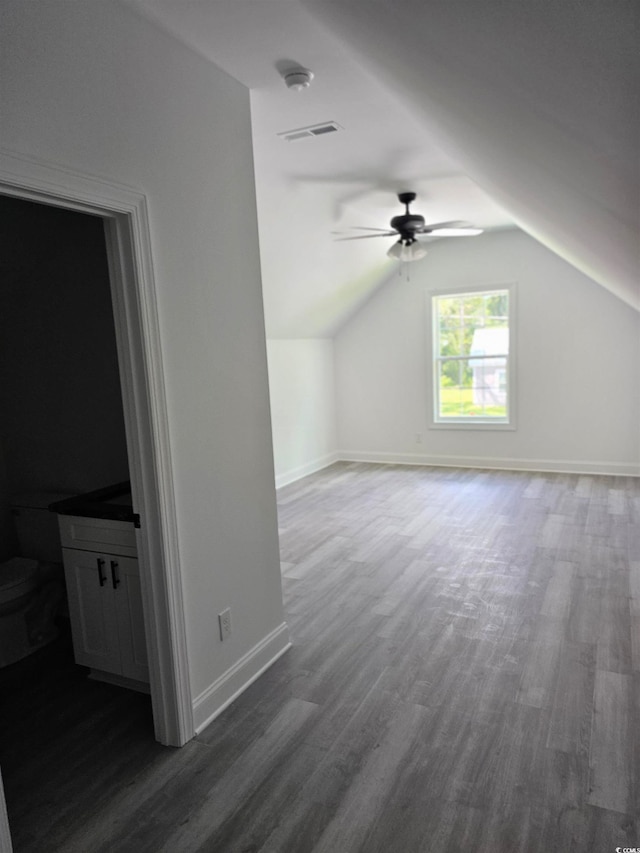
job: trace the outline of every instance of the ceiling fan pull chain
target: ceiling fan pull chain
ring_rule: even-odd
[[[410,283],[410,268],[408,262],[404,260],[401,260],[398,266],[398,276],[401,280],[406,272],[406,281]]]

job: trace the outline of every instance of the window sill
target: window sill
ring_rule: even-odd
[[[453,421],[441,421],[429,423],[428,429],[463,430],[469,430],[516,431],[515,423],[482,421],[478,420],[473,422]]]

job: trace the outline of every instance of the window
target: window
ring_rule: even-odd
[[[470,289],[464,292],[449,292],[432,296],[433,362],[433,425],[490,426],[512,426],[513,332],[511,318],[513,307],[513,292],[511,286],[493,289]]]

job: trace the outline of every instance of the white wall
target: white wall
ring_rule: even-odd
[[[396,275],[338,335],[335,342],[338,442],[341,458],[571,470],[640,473],[640,314],[517,229],[467,239],[433,242],[425,259],[406,268],[411,280]],[[428,428],[426,325],[426,293],[441,287],[517,283],[517,429],[513,431],[469,431]]]
[[[268,340],[267,345],[276,484],[279,487],[335,462],[336,439],[333,341],[322,339]]]
[[[236,677],[252,669],[245,657],[283,624],[275,497],[251,139],[249,93],[244,87],[118,2],[81,3],[8,0],[2,6],[2,144],[8,149],[132,187],[146,194],[148,201],[170,431],[192,694],[201,720],[216,706],[216,685],[241,661]],[[233,635],[224,645],[220,644],[216,614],[228,605],[232,609]]]

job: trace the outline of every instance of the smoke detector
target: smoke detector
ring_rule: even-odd
[[[287,88],[291,89],[295,91],[300,91],[309,87],[310,83],[314,76],[310,70],[300,67],[291,69],[284,74],[283,77]]]

